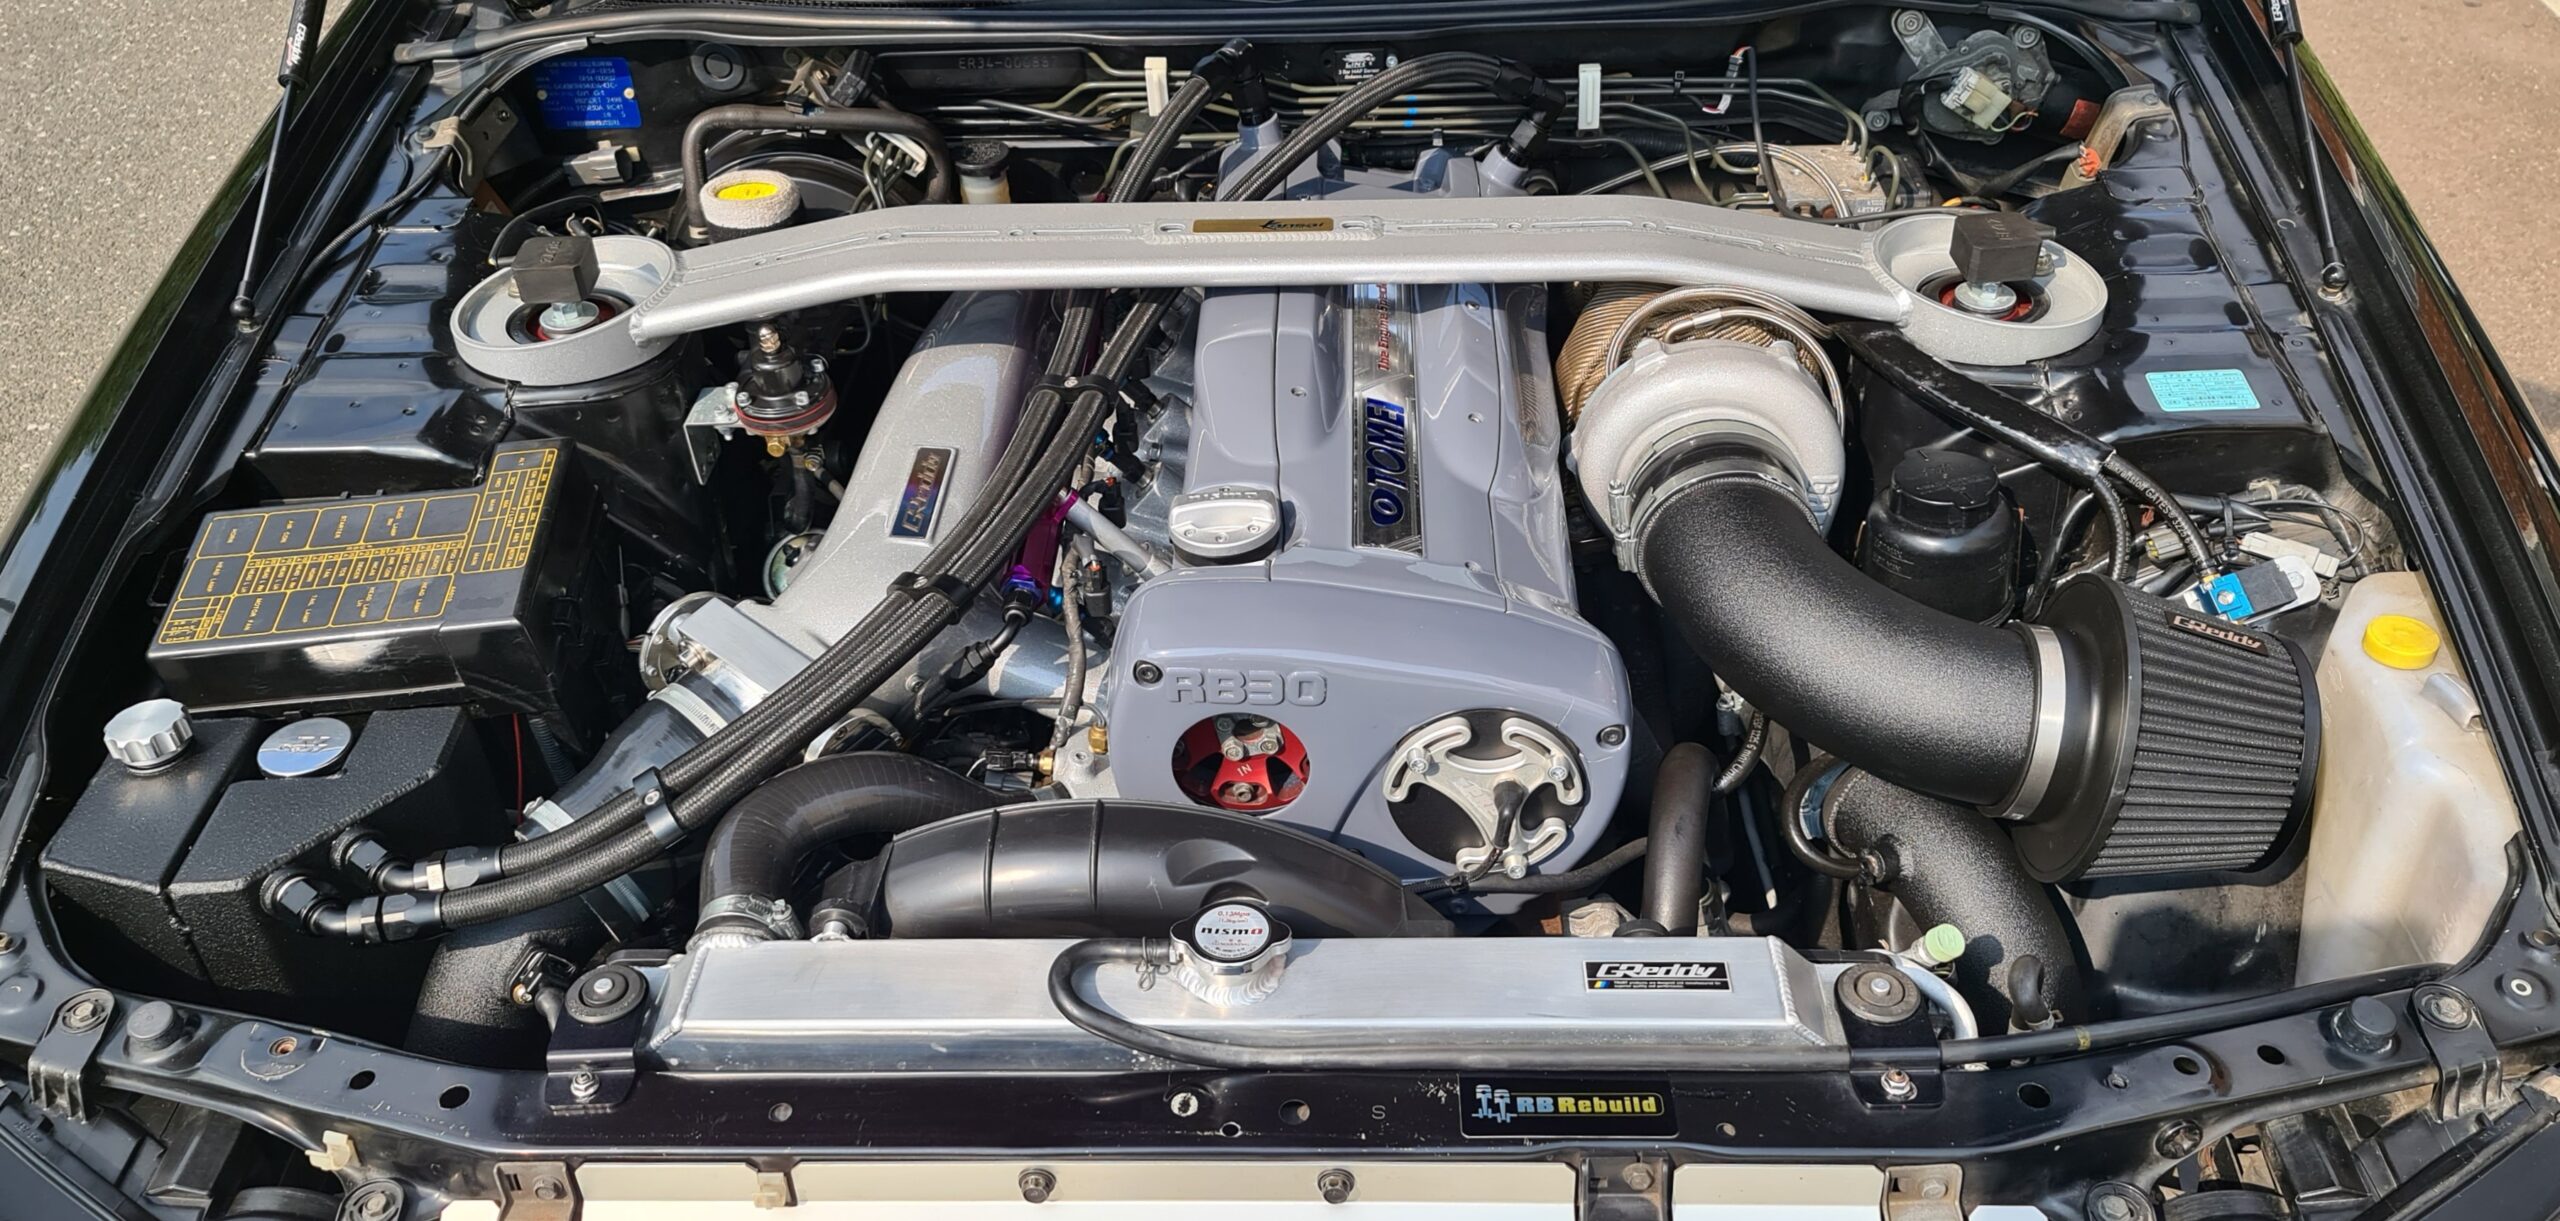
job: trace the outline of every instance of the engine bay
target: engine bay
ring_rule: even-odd
[[[38,868],[68,956],[101,982],[487,1069],[550,1069],[563,1108],[615,1106],[630,1075],[1079,1074],[1151,1068],[1834,1068],[1861,1047],[2001,1038],[2163,1014],[2466,956],[2494,920],[2519,822],[2437,607],[2336,383],[2309,364],[2304,277],[2177,107],[2167,62],[2098,27],[1848,7],[1642,47],[1591,38],[930,48],[639,38],[524,60],[436,100],[366,235],[315,263],[254,380],[251,435],[134,594],[150,622],[78,645],[102,676],[104,757],[64,789]]]

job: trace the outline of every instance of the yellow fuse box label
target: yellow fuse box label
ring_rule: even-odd
[[[161,645],[179,645],[434,618],[445,613],[458,577],[519,569],[528,565],[561,451],[547,447],[501,453],[481,489],[322,506],[302,506],[216,515],[205,522],[157,639]]]

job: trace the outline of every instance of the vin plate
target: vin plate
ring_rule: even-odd
[[[1678,1132],[1667,1081],[1524,1077],[1461,1077],[1461,1135],[1471,1138],[1512,1137],[1672,1137]]]
[[[1584,967],[1586,991],[1729,991],[1732,983],[1727,965],[1719,962],[1606,960],[1585,962]]]

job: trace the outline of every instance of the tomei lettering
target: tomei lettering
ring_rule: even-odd
[[[1167,667],[1163,671],[1163,686],[1173,702],[1219,705],[1264,706],[1288,705],[1307,706],[1322,704],[1326,697],[1326,677],[1320,672]]]

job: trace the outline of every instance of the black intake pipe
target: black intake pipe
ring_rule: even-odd
[[[1638,574],[1718,676],[1771,720],[1885,781],[2015,822],[2017,854],[2029,876],[2047,882],[2083,877],[2226,873],[2256,869],[2275,857],[2307,809],[2318,753],[2318,704],[2310,659],[2291,641],[2129,589],[2099,574],[2065,582],[2031,623],[1995,628],[1964,621],[1888,590],[1833,553],[1783,472],[1727,463],[1685,483],[1664,481],[1658,504],[1638,517]]]
[[[1692,935],[1697,929],[1704,890],[1708,808],[1719,766],[1708,749],[1697,743],[1680,743],[1667,752],[1655,775],[1647,840],[1643,916],[1673,935]]]
[[[878,874],[878,928],[900,938],[1160,936],[1214,902],[1237,898],[1259,899],[1299,937],[1405,937],[1450,935],[1446,919],[1389,873],[1356,853],[1278,823],[1206,808],[1114,800],[1033,804],[945,819],[891,841]]]
[[[1815,528],[1799,494],[1762,480],[1711,479],[1677,492],[1649,518],[1639,544],[1640,576],[1718,676],[1772,721],[1881,777],[1931,794],[1977,805],[2000,801],[2017,787],[2029,757],[2039,692],[2030,641],[2015,632],[1962,621],[1891,591],[1835,554]]]
[[[783,771],[757,787],[724,816],[706,847],[701,873],[702,914],[695,934],[722,934],[757,940],[796,939],[799,934],[787,904],[802,861],[818,848],[863,834],[893,835],[999,803],[1004,798],[938,764],[910,755],[882,751],[827,756]]]
[[[1882,867],[1877,887],[1899,900],[1922,928],[1951,923],[1966,936],[1966,950],[1954,963],[1954,984],[1971,1004],[1987,1035],[2007,1031],[2014,1012],[2036,1022],[2050,1013],[2086,1020],[2077,955],[2048,889],[2028,878],[2005,829],[1968,808],[1890,784],[1853,768],[1832,783],[1821,812],[1827,839],[1856,855],[1872,854]]]

